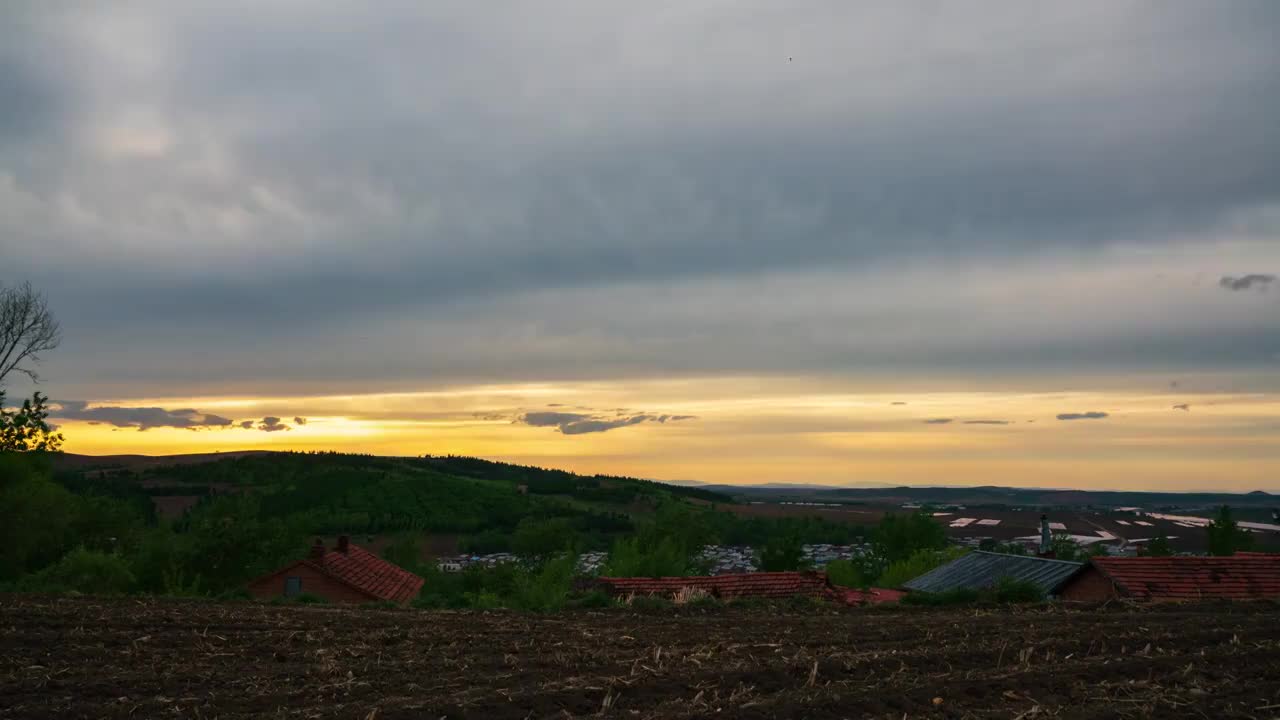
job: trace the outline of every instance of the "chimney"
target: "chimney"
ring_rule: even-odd
[[[1041,519],[1041,538],[1040,542],[1039,555],[1043,557],[1047,557],[1052,556],[1052,536],[1049,525],[1047,514],[1042,514]]]
[[[345,535],[341,535],[338,537],[336,550],[340,553],[347,554],[349,550],[349,536]]]
[[[317,538],[314,542],[310,549],[309,559],[317,561],[323,561],[325,550],[324,546],[321,540]]]

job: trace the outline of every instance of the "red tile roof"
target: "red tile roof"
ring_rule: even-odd
[[[840,600],[847,605],[856,605],[877,604],[897,602],[908,593],[904,591],[880,588],[857,589],[843,588],[836,588]]]
[[[720,598],[783,598],[798,595],[820,596],[827,594],[829,587],[825,574],[812,572],[762,572],[709,576],[642,578],[625,578],[603,577],[598,580],[611,593],[617,595],[673,595],[683,588],[701,588]]]
[[[1222,599],[1255,599],[1280,597],[1280,555],[1241,554],[1231,557],[1161,557],[1141,558],[1101,557],[1090,560],[1093,566],[1116,585],[1123,595],[1137,599],[1173,600]]]
[[[414,598],[425,582],[422,578],[391,563],[353,544],[349,544],[345,553],[332,549],[325,552],[322,559],[311,558],[301,562],[335,579],[379,599],[397,602],[405,602]]]

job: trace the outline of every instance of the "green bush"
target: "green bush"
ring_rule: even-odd
[[[576,609],[600,609],[613,607],[615,603],[613,598],[606,592],[599,590],[592,590],[570,598],[566,603],[566,607]]]
[[[301,604],[326,604],[329,602],[326,599],[318,595],[304,592],[292,597],[291,601]]]
[[[830,562],[825,566],[825,571],[831,583],[838,586],[853,588],[869,587],[874,579],[874,575],[869,577],[865,563],[853,560],[838,559]]]
[[[117,555],[77,548],[68,553],[59,561],[39,572],[22,579],[18,585],[22,590],[44,592],[59,592],[74,591],[86,594],[106,595],[126,593],[133,588],[135,580],[126,562]]]
[[[436,593],[431,593],[424,595],[420,595],[412,601],[411,606],[417,609],[443,609],[455,607],[446,596]]]
[[[702,610],[715,610],[722,609],[726,606],[720,599],[713,595],[706,595],[692,600],[684,604],[686,608]]]
[[[563,608],[571,591],[575,573],[577,558],[571,554],[565,554],[560,557],[547,561],[538,570],[526,570],[518,574],[512,604],[518,609],[537,612],[553,612]]]
[[[214,599],[221,601],[237,601],[252,600],[253,596],[244,588],[237,588],[224,591],[216,595]]]
[[[890,564],[876,580],[875,585],[879,587],[890,588],[895,588],[946,563],[954,560],[968,553],[968,549],[954,546],[943,550],[925,549],[914,552],[910,557]]]
[[[688,548],[673,538],[662,539],[652,544],[646,544],[641,537],[622,538],[614,543],[602,573],[604,575],[614,577],[664,577],[687,576],[693,569],[693,555]]]
[[[400,607],[398,604],[392,601],[383,600],[364,603],[360,607],[367,609],[374,609],[381,610],[396,609]]]
[[[493,592],[482,591],[474,593],[464,593],[467,607],[480,610],[489,610],[500,609],[504,607],[501,597]]]
[[[1009,577],[1001,577],[994,590],[994,598],[996,602],[1004,604],[1033,603],[1045,601],[1045,594],[1041,588],[1032,582],[1014,579]]]
[[[675,607],[674,603],[670,600],[664,597],[656,596],[635,596],[627,605],[631,610],[639,612],[657,612],[668,611]]]

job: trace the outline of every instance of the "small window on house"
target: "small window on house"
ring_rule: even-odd
[[[300,594],[302,585],[300,577],[285,577],[284,595],[288,597],[296,596]]]

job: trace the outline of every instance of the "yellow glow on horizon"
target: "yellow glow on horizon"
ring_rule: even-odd
[[[191,430],[157,427],[144,431],[62,420],[68,452],[92,454],[173,454],[247,449],[334,450],[393,455],[464,454],[585,472],[736,483],[781,482],[1001,485],[1192,489],[1280,489],[1280,394],[1129,392],[1119,389],[1041,393],[988,390],[957,392],[868,390],[809,379],[716,378],[607,382],[482,385],[411,392],[265,397],[130,398],[93,404],[127,407],[193,407],[242,422],[276,415],[293,429],[276,432],[230,428]],[[512,421],[531,411],[577,413],[609,418],[641,413],[697,416],[696,420],[664,423],[646,422],[603,432],[569,435]],[[1108,412],[1106,420],[1057,421],[1058,412]],[[1008,424],[970,424],[966,421],[997,421]],[[947,424],[926,424],[926,420],[951,419]],[[296,416],[308,418],[304,426],[291,421]],[[1172,409],[1187,401],[1190,411]]]

